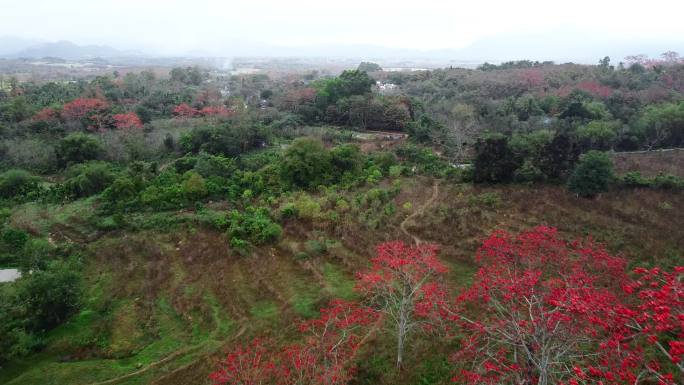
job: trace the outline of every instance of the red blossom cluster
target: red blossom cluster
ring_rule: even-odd
[[[386,314],[396,332],[397,344],[397,367],[402,367],[404,348],[409,334],[418,327],[428,331],[432,330],[436,320],[440,319],[446,303],[446,289],[434,279],[447,272],[447,268],[440,261],[437,256],[437,245],[423,244],[412,247],[400,241],[382,243],[377,246],[376,256],[371,259],[372,266],[369,271],[358,275],[357,289],[369,300],[371,306]]]
[[[96,98],[79,98],[63,105],[62,118],[69,120],[76,120],[85,118],[92,114],[102,114],[110,105],[104,100]]]
[[[397,365],[401,367],[403,349],[408,333],[416,327],[454,329],[448,336],[460,340],[452,358],[457,369],[452,380],[465,384],[607,385],[650,384],[672,385],[681,383],[684,370],[684,266],[670,271],[638,268],[629,274],[623,258],[612,255],[590,238],[568,242],[560,237],[556,228],[541,226],[516,235],[497,230],[484,240],[476,255],[480,267],[471,285],[452,301],[448,299],[448,292],[438,278],[448,270],[437,258],[437,247],[433,245],[409,246],[400,241],[379,244],[370,269],[358,275],[357,289],[366,296],[366,304],[337,301],[321,311],[321,318],[301,323],[302,342],[279,350],[267,349],[258,339],[251,345],[231,352],[219,371],[211,375],[216,384],[348,384],[354,375],[354,358],[370,325],[390,324],[397,337]]]
[[[140,119],[134,112],[127,112],[129,113],[116,114],[112,116],[114,123],[114,127],[118,129],[138,129],[143,127],[142,121]]]
[[[208,117],[229,117],[234,115],[235,111],[231,109],[224,106],[209,106],[198,109],[194,108],[187,104],[183,103],[175,107],[173,111],[173,115],[178,119],[184,119],[201,116]]]
[[[304,322],[298,327],[303,336],[303,342],[276,349],[273,342],[256,339],[249,345],[237,348],[228,354],[220,369],[209,376],[215,384],[237,385],[250,384],[270,384],[285,385],[306,384],[339,385],[348,384],[355,372],[354,357],[369,328],[378,318],[378,314],[370,309],[351,302],[336,300],[322,310],[319,318]]]
[[[207,117],[211,116],[216,117],[229,117],[234,115],[235,111],[231,109],[224,106],[208,106],[199,110],[199,115]]]
[[[80,121],[90,130],[104,130],[110,123],[110,117],[108,113],[109,104],[106,100],[95,98],[79,98],[68,103],[64,104],[61,115],[64,120],[71,121]]]
[[[52,108],[48,107],[46,107],[37,112],[32,118],[33,121],[37,121],[50,122],[58,120],[60,115],[58,111]]]
[[[663,284],[655,288],[649,282],[650,291],[635,293],[645,285],[631,280],[625,272],[626,261],[610,254],[590,240],[566,242],[560,238],[554,228],[538,227],[515,237],[500,230],[486,239],[476,256],[481,266],[471,287],[460,296],[449,318],[459,325],[465,336],[460,350],[455,353],[454,360],[466,364],[454,380],[470,384],[528,383],[533,384],[633,384],[648,378],[654,378],[662,384],[674,384],[673,374],[664,371],[656,361],[647,359],[648,354],[640,340],[649,333],[661,332],[660,337],[651,337],[653,341],[668,339],[673,342],[668,353],[670,360],[681,367],[681,356],[678,349],[682,340],[682,292],[679,272],[657,276]],[[633,296],[624,296],[623,288]],[[635,320],[642,329],[635,327]],[[672,306],[679,306],[674,312]]]
[[[612,95],[613,90],[608,86],[602,85],[595,81],[583,81],[578,84],[573,86],[570,85],[566,85],[558,89],[557,94],[562,97],[566,97],[574,90],[578,89],[586,92],[596,97],[602,98],[606,98]]]
[[[173,114],[176,118],[180,119],[184,119],[193,117],[198,115],[199,111],[196,109],[185,103],[184,103],[177,105],[173,110]]]

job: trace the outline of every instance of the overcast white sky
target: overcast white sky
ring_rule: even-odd
[[[422,0],[406,1],[360,0],[328,1],[318,0],[5,0],[0,0],[0,34],[54,41],[63,39],[82,44],[108,44],[121,48],[153,47],[160,52],[170,53],[191,50],[208,50],[231,41],[247,41],[283,45],[344,44],[367,44],[401,48],[422,49],[460,48],[483,38],[513,35],[571,33],[582,31],[585,36],[599,36],[604,39],[653,39],[684,40],[684,0],[619,1],[607,0],[468,0]]]

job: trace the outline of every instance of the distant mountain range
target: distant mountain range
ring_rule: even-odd
[[[140,53],[129,51],[121,51],[106,45],[78,45],[68,41],[46,42],[40,42],[18,38],[6,37],[0,37],[0,56],[8,58],[33,58],[54,57],[69,60],[77,60],[95,58],[107,58],[129,56],[140,56]]]
[[[364,60],[403,59],[417,59],[439,63],[462,62],[481,63],[485,61],[496,62],[525,59],[544,61],[549,60],[557,62],[595,63],[604,56],[610,56],[615,64],[629,55],[644,54],[654,58],[666,51],[671,50],[684,54],[684,37],[669,41],[627,40],[606,39],[594,36],[583,36],[577,33],[557,31],[551,34],[540,34],[523,36],[503,35],[479,40],[467,47],[455,49],[424,50],[397,48],[363,44],[350,45],[336,44],[301,46],[283,46],[264,43],[235,40],[217,44],[208,49],[203,49],[187,52],[171,52],[157,55],[153,50],[145,49],[146,54],[131,50],[121,50],[105,45],[80,45],[67,41],[48,42],[12,37],[0,37],[0,57],[13,58],[31,58],[56,57],[68,60],[76,60],[96,58],[147,57],[185,56],[190,57],[238,57],[242,56],[269,57],[300,57],[343,58]]]

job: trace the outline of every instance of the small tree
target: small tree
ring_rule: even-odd
[[[189,105],[185,103],[182,103],[173,108],[173,113],[174,117],[178,119],[185,119],[193,117],[198,115],[199,111],[193,108]]]
[[[596,151],[589,151],[581,156],[579,161],[569,179],[568,184],[569,190],[581,196],[591,198],[602,192],[607,191],[609,184],[613,177],[613,166],[612,161],[607,153]]]
[[[74,163],[80,163],[89,160],[97,159],[102,154],[102,148],[99,142],[95,139],[92,136],[80,133],[73,133],[62,139],[56,149],[56,155],[60,165],[65,166]]]
[[[0,174],[0,198],[4,198],[6,199],[11,198],[37,190],[39,187],[39,179],[28,172],[20,169],[11,169]]]
[[[299,324],[299,330],[303,335],[303,341],[279,349],[274,347],[272,342],[256,339],[250,344],[233,350],[220,365],[220,369],[209,376],[216,385],[250,385],[263,384],[292,385],[345,385],[351,380],[355,369],[354,360],[356,353],[364,340],[364,332],[377,318],[377,314],[368,308],[359,306],[355,303],[335,300],[328,307],[321,309],[321,317]]]
[[[95,98],[79,98],[63,105],[61,115],[64,120],[71,121],[79,121],[89,129],[100,129],[103,127],[106,113],[109,108],[109,104],[106,100]]]
[[[360,71],[367,72],[371,72],[382,71],[382,70],[381,66],[376,63],[372,62],[361,62],[357,68]]]
[[[389,321],[393,323],[396,333],[397,352],[396,363],[398,369],[402,367],[406,342],[408,336],[417,326],[438,318],[436,310],[442,304],[445,293],[444,287],[433,281],[437,276],[447,273],[447,269],[437,258],[437,246],[426,244],[411,247],[400,241],[382,243],[377,246],[377,255],[371,261],[373,266],[369,271],[359,275],[357,288],[369,298],[372,307],[389,317]]]
[[[321,184],[325,183],[329,178],[332,170],[330,154],[320,141],[310,138],[299,138],[294,141],[291,146],[286,149],[282,163],[282,170],[284,178],[297,186],[309,188],[314,188]]]
[[[509,145],[508,138],[502,135],[492,135],[486,138],[478,140],[475,145],[476,156],[474,161],[473,180],[478,183],[493,183],[510,182],[513,178],[514,172],[519,166],[516,160],[513,152]]]
[[[112,116],[114,123],[115,128],[120,129],[139,129],[143,127],[143,123],[142,122],[136,113],[132,112],[120,114],[115,114]]]

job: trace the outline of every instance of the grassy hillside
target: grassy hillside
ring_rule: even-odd
[[[614,251],[642,264],[672,265],[684,252],[684,236],[680,230],[684,224],[682,193],[652,190],[625,190],[606,193],[595,200],[579,199],[560,186],[536,186],[516,185],[485,187],[449,183],[426,177],[396,178],[400,191],[392,200],[397,210],[385,216],[380,225],[370,225],[360,217],[346,216],[334,221],[322,214],[307,218],[284,219],[283,235],[278,243],[254,249],[248,256],[230,249],[226,235],[202,224],[208,210],[220,210],[223,202],[215,202],[203,210],[186,210],[156,213],[140,213],[127,219],[130,228],[107,230],[100,219],[93,216],[93,201],[83,200],[61,206],[32,203],[13,208],[10,223],[58,245],[75,245],[83,248],[85,298],[81,311],[67,322],[50,332],[45,351],[20,361],[9,362],[0,372],[0,384],[204,384],[222,351],[253,336],[266,334],[283,341],[294,338],[293,321],[315,316],[319,306],[332,298],[353,298],[353,272],[365,267],[376,243],[391,239],[416,238],[441,245],[441,259],[451,267],[450,280],[454,286],[463,285],[474,270],[473,255],[479,241],[494,229],[519,230],[540,224],[556,226],[568,238],[585,236],[590,233]],[[410,376],[392,374],[392,341],[382,334],[373,339],[374,352],[361,362],[361,383],[444,383],[449,379],[448,366],[435,352],[441,349],[439,342],[414,346],[409,353]],[[310,195],[320,202],[328,198],[323,192]]]

